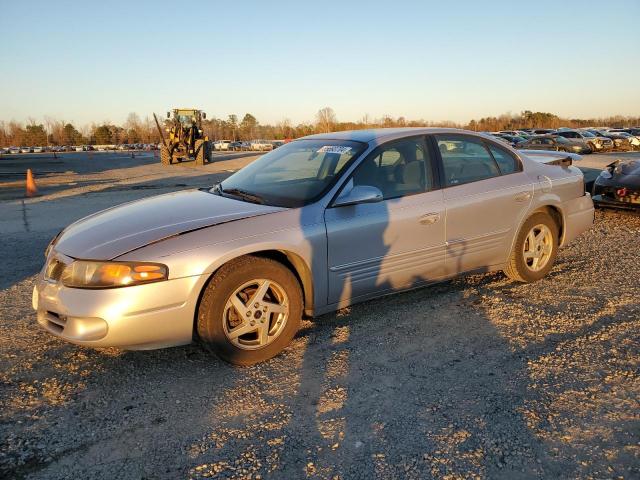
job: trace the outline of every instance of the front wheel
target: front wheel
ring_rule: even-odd
[[[292,340],[300,325],[302,313],[302,293],[297,279],[291,271],[280,263],[270,259],[248,256],[231,262],[221,267],[211,280],[205,290],[198,310],[197,333],[204,346],[229,363],[240,365],[250,365],[269,359],[281,352]]]
[[[522,226],[517,236],[514,247],[504,272],[511,279],[522,282],[529,283],[536,281],[546,276],[553,266],[557,255],[558,243],[558,228],[553,218],[548,213],[540,212],[532,215]]]

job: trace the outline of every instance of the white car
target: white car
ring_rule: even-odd
[[[231,142],[230,140],[218,140],[214,142],[213,143],[213,149],[219,151],[227,151],[229,150],[229,146]]]
[[[43,147],[37,146],[38,147],[33,147],[32,150],[33,153],[42,153],[43,151]]]
[[[253,151],[269,151],[273,149],[273,144],[264,140],[254,140],[250,142],[250,149]]]
[[[21,147],[20,149],[20,153],[31,153],[32,150],[31,147]]]

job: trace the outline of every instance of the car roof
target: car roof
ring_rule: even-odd
[[[329,140],[348,140],[369,143],[373,142],[378,143],[399,138],[415,135],[437,134],[441,133],[474,135],[486,138],[487,136],[479,133],[467,130],[451,128],[417,127],[405,127],[403,128],[382,128],[359,130],[353,130],[316,134],[303,137],[300,139]]]

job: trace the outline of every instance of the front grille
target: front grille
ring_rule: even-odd
[[[61,316],[55,312],[47,311],[44,316],[48,329],[54,333],[61,334],[64,329],[67,321],[66,317]]]

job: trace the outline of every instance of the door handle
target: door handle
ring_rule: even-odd
[[[514,197],[517,202],[522,202],[527,200],[531,198],[531,192],[527,192],[529,191],[525,192],[522,192],[515,195],[515,197]]]
[[[420,217],[420,221],[419,219],[420,224],[424,225],[428,225],[433,224],[440,220],[440,214],[438,213],[429,213]]]

